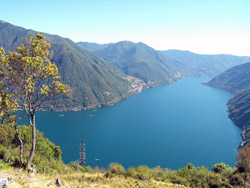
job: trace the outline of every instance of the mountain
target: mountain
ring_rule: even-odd
[[[210,77],[215,76],[228,69],[234,66],[245,63],[250,61],[250,57],[246,56],[240,57],[241,56],[225,55],[205,55],[193,53],[188,51],[174,50],[158,51],[142,43],[135,43],[128,41],[122,41],[117,43],[102,44],[82,42],[77,43],[82,47],[92,52],[97,56],[106,61],[114,65],[126,74],[131,75],[153,85],[158,85],[166,83],[169,77],[175,80],[175,78],[191,76],[199,76]]]
[[[250,89],[249,89],[238,94],[234,97],[228,101],[227,106],[228,104],[228,115],[231,120],[237,125],[242,128],[243,128],[243,130],[241,134],[242,138],[242,142],[240,143],[239,148],[241,148],[248,144],[250,144]]]
[[[250,89],[250,63],[244,63],[246,64],[239,65],[234,67],[227,70],[221,74],[215,77],[210,81],[206,83],[206,85],[220,89],[234,94],[237,94],[247,90]]]
[[[123,41],[113,44],[108,44],[108,47],[102,49],[91,51],[97,56],[115,66],[127,75],[135,77],[142,80],[149,86],[153,87],[158,86],[164,84],[168,84],[173,82],[180,78],[194,75],[194,72],[187,66],[179,62],[168,57],[164,57],[162,54],[150,47],[143,43],[135,43],[128,41]]]
[[[229,100],[227,104],[228,108],[228,117],[237,125],[242,128],[243,128],[243,130],[241,134],[242,138],[242,141],[239,147],[243,147],[247,144],[250,143],[250,63],[244,63],[246,64],[239,65],[229,69],[214,78],[210,81],[206,83],[205,84],[209,86],[217,88],[236,94],[233,98]]]
[[[136,89],[137,85],[134,83],[132,87],[128,79],[134,81],[135,79],[129,77],[124,74],[118,69],[110,64],[105,62],[79,46],[69,39],[60,37],[60,36],[42,33],[50,44],[51,42],[51,49],[54,53],[54,56],[52,60],[58,66],[59,72],[62,77],[62,82],[69,85],[73,92],[71,97],[63,96],[57,97],[56,100],[52,99],[45,104],[44,109],[63,110],[73,110],[98,107],[104,105],[111,105],[136,93]],[[37,32],[12,25],[3,21],[0,21],[0,46],[4,47],[7,50],[16,50],[16,47],[25,42],[25,38],[29,36],[35,36]]]
[[[228,101],[228,108],[229,116],[235,123],[236,124],[242,127],[247,125],[250,126],[250,89],[248,90],[243,92],[237,95]]]
[[[250,57],[246,56],[242,56],[242,57],[238,56],[228,55],[205,55],[193,53],[188,51],[174,50],[169,50],[165,51],[161,51],[161,53],[165,56],[172,58],[188,66],[196,71],[198,77],[199,76],[203,76],[210,77],[215,76],[228,69],[232,67],[243,63],[250,62]]]
[[[109,46],[113,44],[114,43],[100,44],[96,43],[84,42],[77,42],[77,44],[90,52],[92,52],[96,51],[101,50],[108,47]]]

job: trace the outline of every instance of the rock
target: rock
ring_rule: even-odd
[[[0,188],[7,188],[8,186],[8,180],[5,178],[0,177]]]
[[[32,167],[28,168],[28,173],[32,172],[30,173],[36,173],[36,169],[35,166],[30,166]]]
[[[13,183],[14,178],[12,177],[8,177],[7,180],[8,178],[8,183]]]
[[[56,185],[60,187],[62,186],[62,183],[60,179],[58,177],[56,180]]]

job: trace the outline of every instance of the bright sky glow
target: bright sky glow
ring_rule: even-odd
[[[207,54],[217,54],[250,55],[250,0],[44,0],[40,1],[36,0],[0,0],[0,19],[15,25],[30,29],[58,35],[69,38],[76,42],[81,41],[104,43],[116,42],[124,40],[129,40],[135,42],[143,42],[152,47],[158,50],[176,49],[194,51],[192,52]]]

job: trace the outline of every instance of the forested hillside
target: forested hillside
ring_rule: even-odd
[[[164,84],[168,84],[173,82],[180,78],[185,77],[192,76],[196,73],[189,67],[175,60],[168,57],[164,57],[161,53],[157,51],[143,43],[135,43],[128,41],[123,41],[113,44],[107,44],[107,46],[98,44],[91,44],[96,46],[90,49],[88,44],[81,43],[77,43],[84,48],[93,52],[97,56],[115,66],[119,69],[124,73],[131,76],[138,78],[142,80],[150,86],[158,86]]]
[[[195,76],[201,76],[208,77],[215,76],[232,67],[241,64],[245,63],[250,61],[250,57],[246,56],[240,57],[241,56],[227,55],[222,54],[220,55],[205,55],[193,53],[188,51],[174,50],[159,51],[152,48],[143,43],[135,43],[128,41],[123,41],[116,43],[100,44],[96,43],[78,42],[77,44],[101,58],[114,65],[126,74],[134,76],[148,82],[160,81],[161,83],[166,78],[184,77]]]
[[[50,44],[51,42],[51,50],[55,53],[51,62],[55,62],[59,70],[59,72],[62,77],[62,82],[69,85],[72,90],[72,95],[70,96],[58,97],[47,102],[43,107],[44,109],[51,110],[74,110],[99,107],[103,105],[111,105],[136,93],[136,83],[132,87],[125,74],[115,67],[103,61],[94,55],[79,46],[69,39],[60,37],[60,36],[42,33]],[[1,20],[0,25],[0,44],[6,51],[9,50],[14,51],[20,44],[25,42],[25,38],[31,36],[35,36],[36,31],[26,29],[12,25]]]
[[[205,84],[212,87],[218,88],[237,95],[228,101],[228,112],[229,118],[233,120],[235,124],[243,128],[242,136],[243,140],[241,144],[241,147],[245,145],[246,143],[250,142],[250,86],[250,63],[244,63],[246,64],[239,65],[229,69],[214,78],[210,81],[206,83]]]
[[[247,90],[250,89],[250,63],[244,63],[246,64],[239,65],[234,67],[227,70],[221,74],[215,77],[210,81],[205,85],[211,86],[234,94],[237,94]]]
[[[242,126],[246,126],[246,125],[250,126],[250,90],[247,90],[237,95],[228,101],[228,108],[229,116],[237,125]]]

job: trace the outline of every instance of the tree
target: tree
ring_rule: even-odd
[[[248,178],[250,174],[250,147],[247,145],[238,151],[240,152],[237,155],[237,159],[238,161],[237,166],[240,173],[243,173],[244,184],[244,188],[246,187],[246,183]]]
[[[27,118],[28,118],[29,124],[32,128],[32,145],[29,157],[25,166],[27,170],[30,166],[30,165],[35,153],[36,139],[36,125],[35,112],[40,108],[44,101],[59,94],[69,94],[70,90],[68,86],[65,85],[59,81],[60,77],[58,73],[58,69],[56,65],[50,61],[53,54],[49,49],[51,45],[45,41],[45,37],[37,32],[36,38],[30,37],[26,39],[26,44],[21,44],[15,52],[8,51],[8,55],[5,55],[5,52],[3,48],[0,48],[0,62],[1,70],[3,77],[1,80],[2,86],[3,84],[2,90],[5,97],[18,109],[23,110]]]
[[[17,117],[16,116],[15,111],[19,109],[17,107],[15,104],[11,99],[13,99],[13,95],[11,94],[7,94],[4,92],[4,88],[8,87],[2,83],[4,82],[1,79],[0,86],[0,109],[1,125],[2,131],[8,127],[8,128],[13,127],[15,128],[16,136],[17,139],[19,143],[20,149],[19,158],[20,156],[19,165],[21,167],[23,167],[23,143],[20,137],[17,127],[17,119],[21,119],[22,116],[21,115]],[[0,78],[4,78],[3,69],[4,71],[3,67],[0,67]],[[3,132],[1,132],[2,134],[6,134],[1,136],[2,138],[7,136],[5,130],[5,133]]]
[[[222,162],[214,165],[213,164],[212,170],[213,172],[218,173],[222,173],[225,169],[229,168],[229,166]]]

